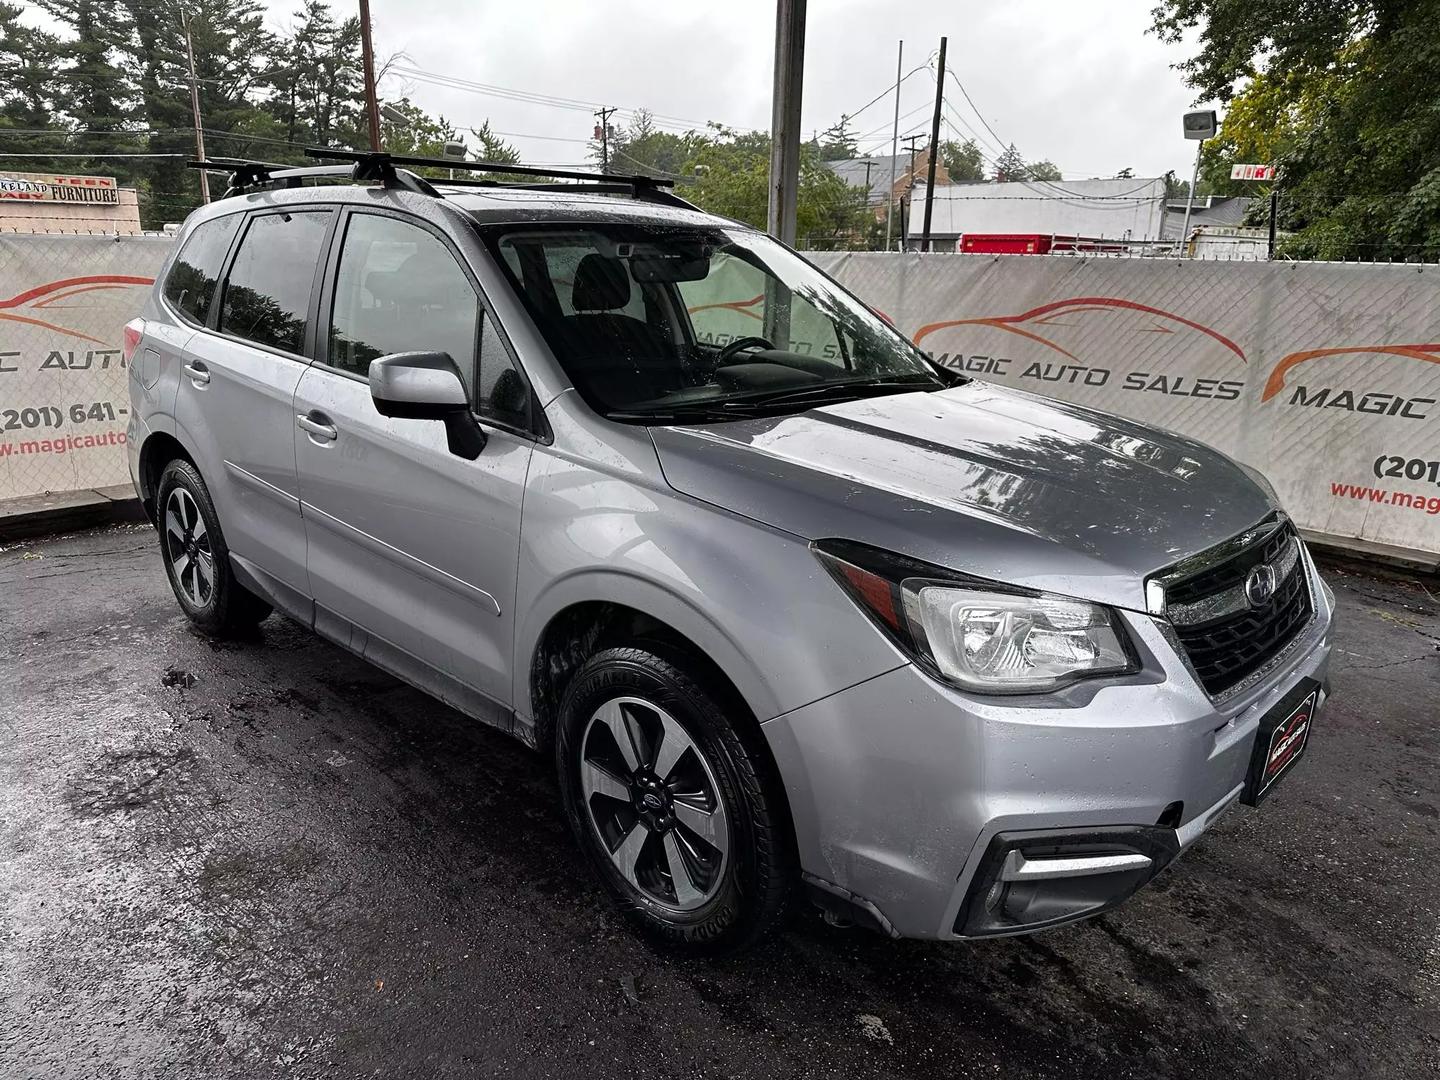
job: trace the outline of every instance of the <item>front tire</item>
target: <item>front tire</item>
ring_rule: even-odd
[[[162,556],[172,588],[185,615],[198,627],[212,636],[227,637],[251,631],[272,612],[270,606],[245,588],[234,576],[224,539],[207,486],[193,465],[180,458],[167,463],[157,488],[156,504]]]
[[[556,742],[557,767],[570,826],[600,880],[626,917],[650,940],[699,952],[725,952],[749,945],[781,923],[793,881],[793,862],[783,812],[766,778],[766,762],[756,734],[744,734],[727,716],[728,697],[699,672],[699,666],[679,663],[643,648],[611,648],[591,657],[572,678],[561,703]]]

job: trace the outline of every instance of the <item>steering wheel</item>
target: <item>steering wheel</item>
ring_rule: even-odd
[[[776,349],[775,345],[767,339],[759,336],[746,336],[734,340],[721,348],[716,359],[716,366],[722,366],[739,352],[755,349]]]

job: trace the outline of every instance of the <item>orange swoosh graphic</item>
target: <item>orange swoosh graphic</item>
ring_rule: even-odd
[[[923,338],[934,332],[955,326],[980,324],[1021,333],[1073,359],[1073,355],[1050,340],[1039,335],[1019,330],[1017,324],[1031,322],[1043,323],[1042,316],[1062,313],[1067,314],[1099,309],[1117,309],[1137,311],[1167,319],[1194,329],[1214,339],[1236,355],[1243,362],[1249,362],[1243,350],[1232,340],[1211,328],[1172,312],[1120,298],[1108,297],[1076,297],[1044,304],[1019,314],[941,321],[922,326],[911,339],[918,345]]]
[[[67,278],[41,284],[7,299],[0,299],[0,319],[37,326],[56,333],[105,346],[106,341],[72,329],[29,316],[12,313],[8,310],[28,305],[33,309],[39,309],[57,300],[80,293],[98,289],[110,289],[153,284],[154,278],[131,275],[117,275],[107,274]]]
[[[49,294],[82,285],[96,284],[147,285],[153,284],[153,278],[125,275],[93,275],[64,279],[39,285],[8,299],[0,300],[0,310],[22,306],[30,301]]]
[[[115,290],[127,288],[129,286],[114,284],[90,284],[51,295],[30,305],[32,309],[40,309],[45,308],[59,301],[87,292],[102,290]]]
[[[1327,356],[1368,353],[1395,356],[1440,364],[1440,343],[1424,343],[1420,344],[1357,346],[1308,350],[1288,354],[1278,362],[1268,378],[1261,397],[1262,403],[1273,397],[1285,388],[1287,373],[1297,366],[1310,360]]]
[[[51,331],[103,345],[107,344],[104,340],[38,319],[6,312],[0,311],[0,320],[8,320],[41,327]]]
[[[702,311],[721,309],[733,310],[758,320],[763,319],[760,315],[748,309],[762,302],[764,298],[763,293],[748,300],[706,304],[687,308],[687,313],[692,315]]]

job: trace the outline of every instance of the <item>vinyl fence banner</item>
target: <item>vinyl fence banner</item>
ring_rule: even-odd
[[[1440,555],[1440,267],[1324,263],[1260,263],[865,253],[816,253],[809,255],[937,359],[973,376],[1154,423],[1208,443],[1267,474],[1297,525],[1316,536],[1359,549],[1433,557]]]
[[[154,276],[171,245],[169,238],[29,235],[0,235],[0,499],[129,483],[125,444],[129,405],[122,345],[122,325],[139,314]]]

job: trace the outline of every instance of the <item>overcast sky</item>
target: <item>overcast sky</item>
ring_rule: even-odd
[[[853,113],[862,154],[889,153],[898,38],[905,41],[904,72],[924,66],[948,35],[948,67],[964,86],[979,115],[948,76],[942,138],[977,136],[988,161],[1012,141],[1028,160],[1050,159],[1071,179],[1113,175],[1128,166],[1139,176],[1190,175],[1194,144],[1183,140],[1180,117],[1194,102],[1173,64],[1188,57],[1190,46],[1166,46],[1146,32],[1155,0],[902,0],[810,0],[804,76],[803,126],[806,137]],[[378,55],[399,70],[381,80],[381,98],[405,96],[463,129],[489,120],[532,163],[585,165],[598,105],[621,107],[612,123],[623,125],[636,107],[650,109],[667,130],[681,131],[713,121],[744,129],[769,129],[775,13],[772,0],[370,0]],[[932,73],[919,69],[902,83],[900,133],[929,131],[935,86]],[[263,0],[276,30],[290,25],[299,0]],[[329,0],[339,15],[355,14],[358,0]],[[556,99],[545,105],[523,98],[536,95]]]
[[[806,135],[856,111],[895,82],[897,39],[905,39],[905,71],[924,64],[948,34],[948,61],[994,133],[983,127],[955,84],[946,79],[955,131],[977,130],[988,157],[1012,140],[1028,159],[1049,158],[1070,178],[1109,176],[1128,166],[1140,177],[1173,170],[1187,179],[1195,146],[1182,138],[1180,117],[1193,98],[1171,65],[1188,54],[1146,33],[1155,0],[1007,0],[1003,2],[810,0],[805,59],[803,124]],[[773,0],[588,0],[370,0],[378,53],[383,57],[403,50],[414,69],[495,87],[626,108],[647,107],[676,129],[716,121],[742,128],[769,127],[775,14]],[[465,128],[489,119],[531,161],[582,163],[595,121],[586,107],[556,108],[392,74],[381,85],[382,98],[408,93],[413,101]],[[922,69],[901,87],[901,132],[928,130],[934,78]],[[865,152],[889,152],[894,92],[859,113],[855,122]],[[294,0],[267,0],[277,28],[290,21]],[[353,12],[354,4],[335,3],[336,11]]]

